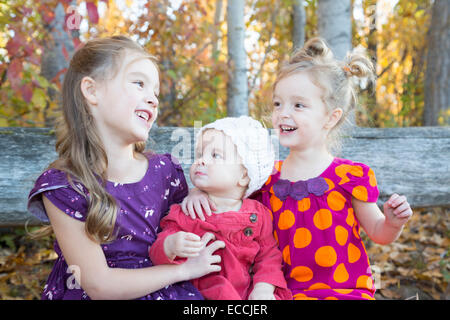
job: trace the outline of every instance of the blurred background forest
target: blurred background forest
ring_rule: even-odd
[[[90,38],[118,34],[128,35],[140,43],[159,59],[162,76],[160,126],[193,126],[194,119],[208,122],[227,115],[227,101],[232,95],[227,93],[227,85],[233,81],[230,69],[227,21],[228,0],[175,0],[169,1],[93,0],[87,1],[57,0],[0,0],[0,126],[51,127],[58,110],[62,79],[70,58],[77,46]],[[340,25],[350,24],[349,48],[365,51],[373,60],[376,66],[377,81],[374,86],[361,86],[361,106],[356,118],[358,125],[372,127],[395,127],[449,124],[448,66],[449,62],[448,17],[449,0],[347,0],[343,1],[295,0],[250,0],[233,2],[244,3],[245,43],[246,93],[249,113],[260,120],[271,104],[271,85],[280,62],[286,61],[295,48],[311,37],[319,35],[321,20],[326,20],[332,5],[340,2],[348,3],[350,9],[343,13]],[[433,5],[436,13],[432,24]]]
[[[360,107],[356,115],[356,123],[361,127],[449,126],[450,114],[448,82],[450,60],[448,11],[450,4],[449,0],[241,0],[164,0],[158,1],[132,0],[40,0],[0,0],[0,127],[52,127],[59,110],[62,80],[71,56],[78,46],[90,38],[122,34],[130,36],[158,58],[161,75],[160,113],[157,122],[159,126],[193,126],[194,120],[206,123],[227,115],[247,113],[262,121],[270,111],[272,83],[280,63],[287,60],[294,49],[313,36],[331,34],[329,41],[336,55],[342,57],[346,49],[362,50],[374,60],[377,77],[375,84],[360,83]],[[418,209],[398,241],[388,246],[381,246],[365,241],[375,274],[382,283],[376,299],[450,299],[449,208]],[[0,228],[0,299],[38,299],[56,256],[52,248],[53,236],[34,242],[28,239],[24,228]],[[232,44],[238,29],[244,32],[244,41]],[[243,24],[241,28],[230,19],[240,15]],[[240,75],[246,79],[238,88],[232,88]],[[335,42],[332,32],[345,35]],[[240,109],[236,110],[231,103],[237,103]]]

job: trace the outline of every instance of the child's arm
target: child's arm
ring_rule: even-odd
[[[192,220],[186,217],[182,212],[180,205],[172,205],[170,209],[169,214],[160,221],[160,225],[162,230],[158,235],[156,240],[149,249],[149,254],[151,259],[154,264],[177,264],[182,263],[186,260],[183,258],[195,257],[199,255],[200,253],[211,240],[215,240],[215,236],[211,233],[205,233],[202,238],[198,235],[194,233],[198,221]]]
[[[396,240],[402,231],[404,224],[408,221],[412,214],[412,211],[407,201],[405,196],[400,196],[394,193],[390,198],[383,206],[384,213],[379,209],[376,203],[365,202],[352,197],[352,203],[355,214],[361,225],[371,240],[379,244],[388,244]]]
[[[151,260],[155,265],[164,264],[176,264],[183,263],[186,259],[180,259],[179,261],[175,261],[176,258],[186,258],[197,257],[205,247],[211,240],[215,240],[215,236],[209,232],[204,234],[202,238],[195,234],[190,232],[180,231],[173,231],[173,227],[165,230],[159,234],[157,239],[150,248],[149,253]]]
[[[133,299],[141,297],[177,282],[196,278],[212,272],[220,271],[220,266],[214,264],[220,261],[220,257],[211,254],[216,250],[224,245],[222,241],[216,241],[202,251],[198,257],[188,259],[184,264],[176,265],[164,265],[138,269],[109,268],[106,262],[105,256],[99,244],[93,241],[86,235],[84,223],[76,220],[66,215],[55,206],[44,196],[43,199],[45,208],[56,236],[58,243],[69,266],[74,265],[80,272],[74,274],[76,280],[92,299]]]
[[[181,204],[182,211],[185,215],[189,215],[193,219],[195,219],[197,215],[202,221],[205,221],[205,217],[203,211],[203,209],[208,216],[212,214],[211,210],[215,211],[216,207],[213,201],[208,197],[207,193],[202,191],[197,188],[193,188],[189,190],[189,194],[184,198]]]

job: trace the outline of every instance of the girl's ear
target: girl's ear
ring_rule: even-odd
[[[245,169],[241,177],[238,182],[238,185],[241,187],[247,187],[249,185],[250,179],[247,173],[247,169],[246,171]]]
[[[98,101],[97,92],[96,81],[90,77],[86,76],[82,78],[80,86],[83,95],[89,104],[93,105],[97,105]]]
[[[328,121],[325,123],[324,128],[327,129],[332,129],[339,121],[342,118],[343,112],[342,108],[335,108],[328,116]]]

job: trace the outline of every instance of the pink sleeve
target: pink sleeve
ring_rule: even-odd
[[[335,171],[337,176],[340,178],[339,185],[354,197],[359,200],[367,202],[377,202],[379,194],[379,190],[377,184],[377,182],[374,171],[368,166],[362,163],[355,162],[350,165],[344,165],[336,167]]]
[[[187,231],[181,227],[180,218],[182,218],[180,215],[181,210],[179,205],[171,205],[170,211],[168,215],[162,219],[160,223],[162,230],[158,235],[156,241],[150,246],[149,252],[150,258],[154,265],[167,264],[179,264],[183,263],[186,259],[177,257],[173,260],[169,259],[165,253],[164,248],[164,242],[167,237],[168,236],[175,233],[179,231]]]
[[[280,299],[287,300],[291,300],[292,296],[290,291],[287,287],[287,284],[282,269],[282,254],[278,247],[272,231],[272,224],[270,211],[262,205],[260,205],[261,215],[263,219],[262,228],[259,240],[260,250],[255,259],[253,270],[254,270],[253,283],[264,282],[269,283],[277,287],[275,293]]]

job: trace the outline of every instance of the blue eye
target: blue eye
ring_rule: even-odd
[[[145,87],[144,86],[144,82],[139,80],[137,81],[132,82],[135,84],[136,84],[141,88]]]

